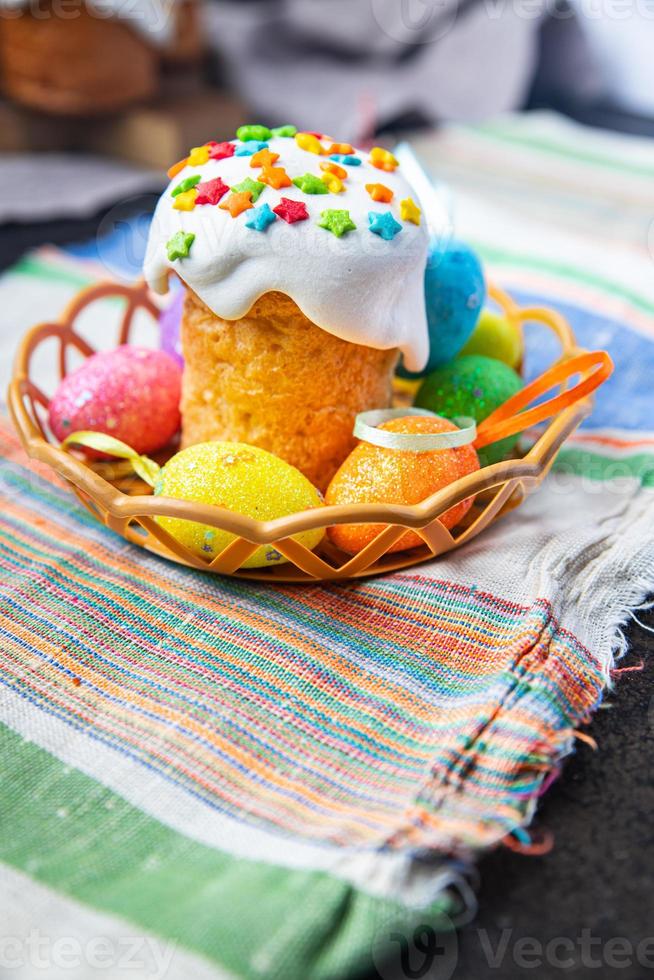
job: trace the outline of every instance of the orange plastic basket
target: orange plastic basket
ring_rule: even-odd
[[[137,546],[174,561],[205,571],[273,582],[304,582],[347,579],[383,573],[415,565],[453,550],[471,540],[502,515],[516,506],[542,482],[562,444],[592,409],[592,390],[611,372],[610,358],[603,352],[581,352],[569,324],[558,314],[546,308],[519,308],[508,295],[492,285],[488,294],[518,326],[535,321],[552,331],[559,341],[560,353],[553,367],[530,386],[520,405],[507,404],[479,427],[480,445],[491,432],[496,439],[547,418],[547,424],[524,456],[493,464],[463,478],[414,506],[363,504],[318,508],[264,523],[219,507],[151,495],[125,463],[90,463],[62,450],[49,433],[45,420],[50,399],[33,380],[35,358],[54,337],[57,345],[59,378],[65,377],[71,348],[86,358],[96,350],[77,328],[81,315],[96,301],[121,299],[124,309],[117,316],[116,344],[129,343],[136,314],[142,311],[155,320],[160,313],[144,284],[130,286],[108,283],[87,288],[70,303],[59,321],[36,326],[27,333],[19,348],[8,396],[10,411],[23,446],[30,457],[45,463],[64,479],[95,518]],[[314,553],[291,537],[300,531],[341,523],[375,523],[387,526],[354,558],[335,549],[326,539]],[[166,532],[156,521],[157,516],[185,518],[234,533],[235,539],[212,560],[196,556]],[[261,545],[273,545],[289,562],[269,568],[243,570],[240,565]],[[450,532],[438,521],[441,514],[470,496],[474,502],[463,524]],[[405,552],[386,553],[409,527],[423,539],[424,545]],[[516,410],[554,385],[558,392],[545,409],[541,406],[521,412],[516,424]],[[578,374],[581,380],[571,389],[570,375]]]

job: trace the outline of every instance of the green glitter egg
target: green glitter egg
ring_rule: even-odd
[[[188,447],[171,458],[163,468],[155,489],[155,495],[220,506],[239,514],[266,521],[324,505],[319,492],[300,471],[278,457],[262,449],[242,443],[216,441]],[[200,557],[214,558],[236,537],[232,533],[189,520],[159,516],[155,519],[174,537]],[[243,564],[244,568],[264,567],[281,564],[287,561],[272,545],[259,547]],[[299,533],[293,537],[311,549],[316,548],[325,532],[320,528]]]
[[[499,360],[479,355],[464,355],[429,374],[423,382],[417,394],[415,405],[451,419],[461,416],[473,417],[478,424],[522,388],[522,380],[514,370]],[[485,447],[478,452],[482,466],[497,462],[508,456],[519,439],[517,434]]]

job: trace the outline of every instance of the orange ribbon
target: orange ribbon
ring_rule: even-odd
[[[574,404],[594,391],[613,373],[614,365],[608,353],[602,350],[578,354],[555,365],[518,392],[492,413],[479,425],[474,446],[478,449],[520,432],[547,419]],[[582,374],[581,378],[576,385],[532,408],[527,408],[534,399],[544,394],[557,385],[566,381],[575,374]]]

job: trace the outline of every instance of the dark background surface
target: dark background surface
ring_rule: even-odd
[[[460,936],[457,980],[480,980],[525,978],[579,980],[608,977],[635,980],[654,975],[654,665],[654,635],[634,624],[626,630],[631,650],[618,664],[616,669],[643,664],[643,670],[615,675],[615,685],[585,731],[597,741],[597,751],[579,741],[574,754],[565,762],[562,775],[544,797],[533,826],[549,830],[555,839],[552,851],[544,857],[525,857],[500,848],[480,862],[479,916]],[[604,943],[622,936],[637,946],[645,937],[653,937],[649,955],[653,967],[592,965],[603,953],[596,943],[584,966],[579,945],[574,955],[575,965],[568,970],[555,966],[521,969],[510,958],[511,944],[524,937],[534,937],[545,945],[554,937],[569,937],[577,944],[585,928]],[[494,950],[505,928],[513,930],[503,969],[489,967],[479,932],[486,929]],[[636,613],[640,622],[654,630],[654,613],[643,611]]]
[[[608,966],[606,942],[623,938],[636,947],[644,938],[653,937],[648,956],[654,965],[654,700],[652,696],[654,635],[633,623],[626,629],[631,649],[617,669],[643,664],[643,669],[616,675],[614,691],[608,693],[587,731],[597,741],[598,751],[579,741],[574,754],[566,761],[561,778],[553,785],[541,802],[533,827],[549,831],[555,840],[552,851],[543,857],[529,857],[501,848],[480,860],[479,912],[474,922],[462,930],[458,938],[458,960],[455,972],[439,970],[438,960],[429,971],[420,974],[420,958],[413,959],[422,980],[517,980],[524,978],[579,980],[639,980],[654,975],[654,969],[639,964]],[[65,244],[95,236],[101,216],[88,221],[49,222],[41,225],[11,225],[0,228],[0,269],[15,263],[28,248],[48,243]],[[567,937],[575,943],[574,954],[560,948],[557,955],[575,962],[567,968],[554,964],[522,967],[515,961],[516,943],[532,938],[544,946],[556,937]],[[501,966],[489,964],[488,949],[496,950],[504,935],[507,946]],[[654,631],[654,611],[636,613],[643,624]],[[590,955],[582,955],[583,930],[590,930]],[[408,972],[393,975],[392,980],[408,980]],[[150,205],[152,197],[143,197],[142,205]],[[386,973],[373,980],[390,980]]]

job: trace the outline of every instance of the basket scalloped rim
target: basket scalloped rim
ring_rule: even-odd
[[[219,507],[168,498],[128,495],[86,464],[49,441],[35,406],[47,408],[48,399],[29,377],[30,363],[36,348],[52,336],[59,341],[59,376],[65,376],[67,347],[72,346],[85,357],[95,351],[75,330],[76,319],[90,304],[113,296],[127,301],[118,331],[117,344],[128,342],[134,313],[143,309],[156,318],[160,312],[143,282],[130,286],[104,282],[84,290],[73,299],[57,322],[37,325],[28,332],[20,345],[8,394],[9,409],[22,444],[29,456],[53,468],[72,488],[81,502],[96,518],[134,544],[172,560],[201,570],[277,582],[305,582],[353,578],[406,568],[455,549],[476,536],[501,515],[518,504],[541,483],[563,443],[592,409],[592,397],[587,397],[554,416],[524,458],[505,460],[466,476],[416,505],[357,504],[313,509],[264,523]],[[334,524],[370,522],[388,525],[355,557],[338,552],[326,539],[314,553],[291,537],[302,530]],[[237,537],[213,560],[200,558],[171,536],[155,520],[157,514],[195,520],[234,533]],[[520,309],[505,292],[489,284],[489,296],[518,326],[535,321],[555,332],[562,346],[561,361],[580,352],[569,324],[550,308]],[[271,545],[289,561],[269,568],[243,570],[239,568],[259,545]],[[470,519],[451,533],[437,520],[446,510],[472,495],[475,499]],[[416,531],[426,544],[419,548],[387,554],[387,550],[409,527]]]

